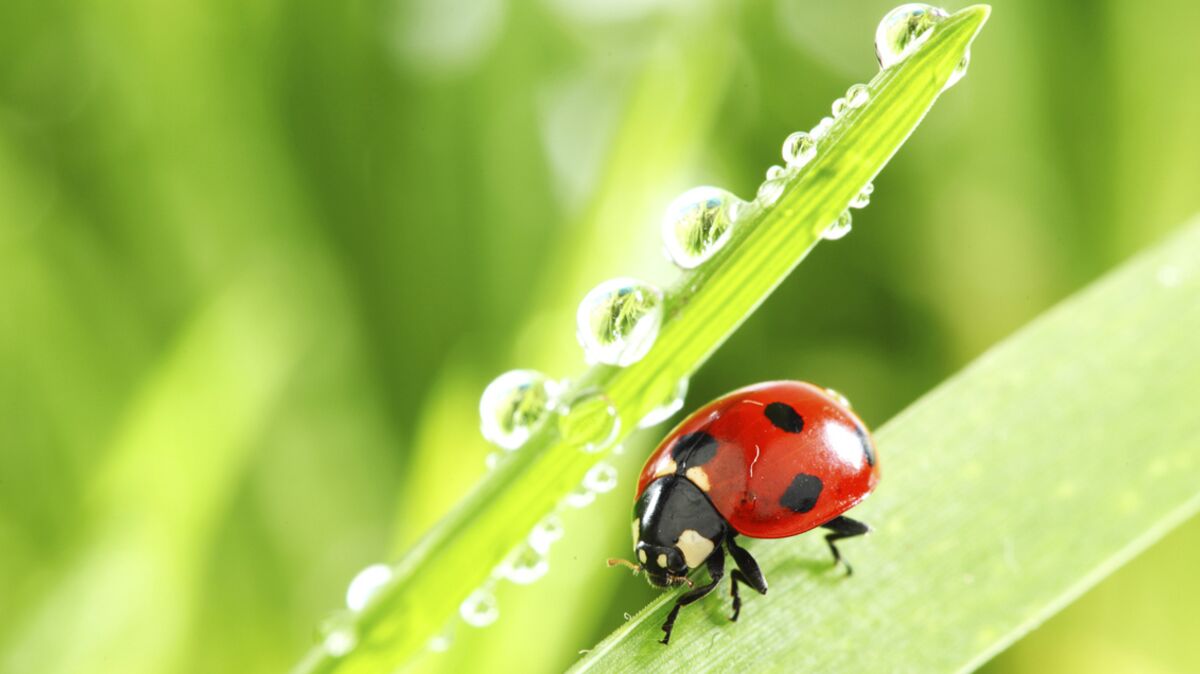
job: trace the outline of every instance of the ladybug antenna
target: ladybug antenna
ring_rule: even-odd
[[[670,576],[669,578],[672,583],[677,582],[681,582],[685,584],[690,588],[694,588],[694,583],[691,579],[686,576]]]
[[[611,558],[607,559],[607,566],[611,568],[619,565],[621,566],[625,566],[631,569],[635,576],[643,570],[641,566],[625,559]]]

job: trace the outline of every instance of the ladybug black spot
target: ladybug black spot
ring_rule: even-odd
[[[875,452],[870,438],[862,427],[856,425],[855,429],[863,448],[863,449],[868,465],[873,467],[875,464]]]
[[[682,473],[687,468],[703,465],[712,459],[716,454],[718,447],[718,441],[711,435],[702,431],[698,431],[680,437],[671,450],[671,455]]]
[[[804,423],[802,418],[793,407],[781,402],[774,402],[765,406],[764,414],[774,426],[788,433],[799,433],[803,430]]]
[[[804,473],[798,473],[780,499],[781,505],[797,513],[804,513],[813,509],[823,489],[823,484],[819,477]]]

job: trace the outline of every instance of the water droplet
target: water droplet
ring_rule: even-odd
[[[822,238],[826,240],[837,240],[842,238],[848,234],[852,228],[852,217],[849,211],[847,210],[842,212],[840,216],[823,231]]]
[[[852,208],[861,209],[866,207],[869,205],[871,196],[873,194],[874,188],[873,183],[868,182],[856,196],[851,201],[849,205]]]
[[[839,119],[846,113],[849,108],[847,100],[844,98],[838,98],[833,103],[831,108],[833,117],[835,119]]]
[[[596,493],[580,485],[566,494],[563,499],[563,504],[576,509],[581,509],[586,507],[595,501]]]
[[[520,447],[530,436],[554,405],[561,391],[561,386],[543,374],[532,370],[513,370],[500,375],[487,386],[480,400],[481,432],[488,441],[506,450],[512,451]]]
[[[756,201],[764,207],[768,207],[774,205],[783,193],[786,182],[785,180],[767,180],[759,185],[756,196]]]
[[[489,588],[480,588],[471,593],[460,605],[460,614],[463,620],[469,625],[482,628],[492,624],[498,619],[499,611],[495,597]]]
[[[648,428],[656,425],[668,419],[682,408],[689,386],[688,378],[682,378],[677,383],[669,398],[644,416],[637,424],[637,428]]]
[[[962,79],[967,73],[970,61],[970,50],[965,53],[963,58],[957,66],[944,86],[943,91],[949,89]]]
[[[657,337],[662,320],[663,293],[652,285],[631,278],[616,278],[601,283],[585,296],[577,311],[577,337],[588,361],[624,367],[640,360],[649,350]]]
[[[787,172],[784,167],[777,165],[773,165],[767,169],[765,176],[766,180],[779,180],[785,178]]]
[[[620,419],[616,409],[605,395],[598,393],[585,393],[567,406],[561,413],[558,419],[558,429],[565,444],[576,446],[582,450],[589,453],[601,451],[611,445],[619,434],[620,426]]]
[[[850,401],[843,394],[832,388],[826,388],[825,393],[841,405],[848,409],[852,408]]]
[[[715,187],[697,187],[684,192],[668,208],[662,224],[663,239],[668,256],[675,264],[685,269],[695,268],[716,253],[728,240],[739,211],[744,203],[731,193]]]
[[[816,141],[807,132],[797,131],[789,135],[785,140],[782,147],[782,157],[789,167],[798,168],[810,162],[816,156]]]
[[[897,7],[889,12],[881,21],[877,28],[875,39],[876,52],[881,68],[887,68],[901,61],[932,35],[932,29],[949,16],[945,10],[930,5],[918,3],[909,3]]]
[[[427,642],[427,646],[430,651],[437,653],[442,653],[448,651],[452,643],[451,637],[447,635],[436,635]]]
[[[847,91],[845,99],[849,108],[854,109],[860,108],[868,102],[870,97],[870,92],[868,87],[863,84],[854,84]]]
[[[391,580],[393,573],[391,567],[385,564],[374,564],[365,568],[357,574],[349,584],[345,598],[348,608],[354,611],[361,611],[380,588]]]
[[[531,584],[544,576],[549,571],[549,563],[545,556],[528,544],[522,544],[502,563],[499,570],[502,577],[516,584],[526,585]]]
[[[543,555],[548,554],[551,545],[561,539],[564,533],[563,523],[557,515],[550,514],[537,524],[529,534],[528,543],[533,549]]]
[[[618,478],[618,473],[617,469],[608,463],[600,462],[595,465],[586,473],[582,484],[584,488],[597,494],[606,493],[612,490],[617,486]]]
[[[815,140],[819,141],[827,136],[834,124],[834,119],[830,117],[823,117],[818,123],[818,124],[811,129],[809,133]]]
[[[485,457],[485,465],[488,470],[494,470],[499,465],[501,457],[500,453],[496,452],[489,452]]]
[[[358,638],[354,621],[354,614],[349,611],[339,611],[326,618],[320,625],[321,645],[328,654],[333,657],[342,657],[348,654],[357,646]]]

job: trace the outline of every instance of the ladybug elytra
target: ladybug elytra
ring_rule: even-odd
[[[621,563],[643,572],[652,585],[662,588],[685,584],[693,588],[679,597],[662,627],[667,645],[679,609],[709,594],[724,577],[726,551],[737,566],[731,574],[732,620],[737,620],[740,611],[739,582],[764,595],[768,585],[754,558],[734,540],[739,534],[754,538],[783,538],[821,527],[831,531],[825,537],[835,561],[852,572],[834,542],[869,532],[867,525],[842,515],[872,492],[879,478],[879,468],[871,438],[862,423],[839,397],[812,385],[792,380],[757,384],[733,392],[697,410],[677,426],[650,456],[639,477],[633,525],[637,563],[609,559],[610,565]],[[690,572],[706,565],[710,581],[695,588],[687,577]]]

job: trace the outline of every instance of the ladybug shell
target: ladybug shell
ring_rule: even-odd
[[[703,490],[719,512],[738,533],[755,538],[779,538],[799,534],[828,522],[862,501],[874,488],[880,476],[872,441],[861,421],[843,403],[820,388],[803,382],[781,381],[758,384],[732,392],[700,409],[679,424],[651,455],[640,474],[637,499],[652,481],[669,473],[684,476]]]

